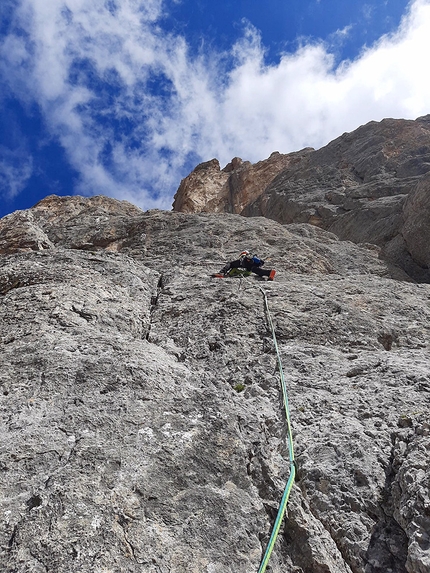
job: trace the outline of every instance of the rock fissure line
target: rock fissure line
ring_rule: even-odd
[[[137,560],[135,549],[133,545],[129,540],[125,526],[123,522],[123,518],[122,516],[118,516],[117,522],[120,527],[122,531],[125,544],[129,552],[133,559],[136,563],[139,563],[138,558]]]
[[[371,538],[366,555],[369,564],[374,561],[374,552],[381,553],[381,545],[385,552],[391,554],[391,561],[394,570],[403,569],[407,560],[408,546],[407,535],[400,523],[396,520],[395,515],[393,488],[395,482],[403,463],[404,458],[399,465],[399,460],[396,461],[396,448],[399,437],[398,431],[392,434],[392,446],[389,461],[386,470],[386,479],[382,495],[382,499],[379,505],[382,514],[375,516],[377,520],[374,527],[374,533]]]
[[[354,565],[348,552],[347,547],[341,543],[341,540],[334,530],[331,524],[325,519],[313,508],[312,504],[308,499],[307,507],[309,511],[315,519],[327,533],[330,537],[337,549],[347,567],[350,568],[353,573],[361,573],[361,570]],[[307,495],[304,495],[305,500]]]
[[[37,554],[34,550],[30,550],[29,552],[31,556],[32,556],[36,563],[43,567],[46,573],[49,573],[49,567],[39,558]]]
[[[13,284],[7,284],[4,286],[0,288],[0,295],[4,296],[5,295],[9,292],[22,286],[19,279],[16,280],[11,283]]]
[[[14,545],[16,542],[16,538],[18,530],[18,524],[15,524],[14,528],[13,529],[12,534],[9,540],[8,545],[9,550],[12,550]]]
[[[164,275],[161,273],[157,283],[157,287],[156,294],[151,296],[150,302],[149,313],[149,321],[145,337],[147,341],[150,341],[151,332],[153,320],[153,315],[158,307],[159,302],[159,298],[165,286],[164,281]]]
[[[78,308],[74,305],[72,305],[71,308],[72,311],[77,314],[83,318],[88,322],[97,319],[96,315],[84,310],[84,308],[80,309]]]

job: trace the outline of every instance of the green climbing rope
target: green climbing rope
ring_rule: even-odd
[[[280,377],[287,425],[288,437],[288,444],[290,464],[290,475],[283,494],[271,535],[259,568],[258,573],[263,573],[266,569],[279,532],[286,509],[287,504],[295,478],[296,472],[294,456],[294,451],[289,408],[287,389],[279,350],[274,327],[270,312],[269,306],[266,293],[261,287],[258,287],[263,294],[267,318],[272,334],[274,345],[276,351],[278,366]]]

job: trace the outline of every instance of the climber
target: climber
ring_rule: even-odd
[[[231,269],[243,268],[256,274],[261,277],[268,277],[267,281],[273,281],[276,273],[275,269],[269,270],[260,268],[264,265],[264,261],[260,259],[255,255],[253,255],[248,251],[242,251],[239,259],[226,264],[221,270],[224,276],[228,274]]]

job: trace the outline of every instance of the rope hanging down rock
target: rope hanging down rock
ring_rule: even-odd
[[[266,293],[259,285],[259,289],[263,295],[268,323],[271,330],[277,357],[278,369],[280,374],[280,378],[283,396],[283,400],[287,425],[288,444],[290,464],[290,475],[283,494],[271,535],[259,568],[258,573],[264,573],[268,564],[270,557],[278,535],[279,531],[286,509],[287,504],[295,478],[296,472],[293,442],[290,419],[290,415],[287,391],[283,370],[282,363],[273,323],[271,316]]]

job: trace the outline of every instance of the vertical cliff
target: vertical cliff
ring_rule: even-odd
[[[285,224],[296,223],[309,223],[334,233],[340,238],[358,243],[370,243],[381,247],[381,256],[404,269],[416,281],[430,282],[429,265],[430,253],[429,242],[424,240],[428,223],[428,174],[430,170],[430,116],[424,116],[414,121],[389,119],[378,122],[371,122],[350,133],[346,133],[319,150],[308,149],[287,155],[274,154],[268,159],[253,165],[247,163],[233,164],[230,171],[221,173],[216,160],[204,165],[217,165],[222,176],[215,186],[209,171],[197,169],[181,182],[173,207],[175,211],[192,212],[232,212],[247,216],[263,216]],[[265,174],[261,179],[256,176],[260,172]]]
[[[277,175],[284,170],[298,163],[311,152],[313,148],[308,148],[300,152],[285,154],[275,152],[267,159],[253,164],[236,157],[222,169],[217,159],[210,160],[197,166],[188,177],[182,180],[174,199],[173,206],[173,211],[188,213],[204,212],[241,214],[247,206],[257,201]]]
[[[402,271],[379,260],[375,249],[339,241],[334,235],[307,224],[284,226],[267,219],[224,214],[187,214],[152,211],[144,213],[131,205],[101,197],[91,199],[50,197],[29,211],[18,212],[0,220],[0,348],[2,364],[0,402],[2,445],[0,452],[1,569],[7,573],[42,572],[249,573],[257,570],[288,475],[288,454],[275,354],[258,285],[267,293],[287,379],[299,475],[270,565],[272,572],[424,573],[430,568],[429,427],[430,383],[429,351],[430,286],[411,283]],[[249,279],[213,279],[209,275],[244,248],[254,249],[278,271],[273,284]]]

